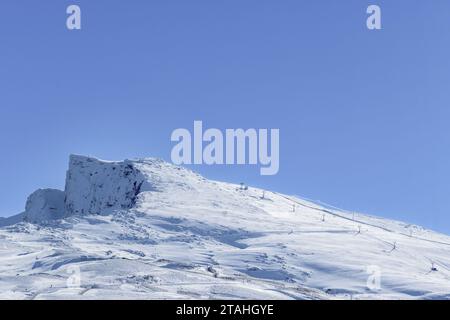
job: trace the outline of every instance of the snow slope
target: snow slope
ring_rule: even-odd
[[[218,299],[450,299],[450,237],[409,224],[329,208],[305,200],[268,191],[252,188],[242,191],[238,185],[207,180],[194,172],[154,159],[108,162],[81,156],[71,156],[65,191],[40,190],[29,198],[25,213],[0,221],[0,299],[174,299],[183,298]],[[368,287],[369,270],[379,272],[380,288]]]

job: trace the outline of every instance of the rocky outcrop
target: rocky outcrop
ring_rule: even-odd
[[[131,208],[135,205],[137,197],[142,191],[148,191],[152,189],[145,176],[140,170],[135,167],[134,162],[128,160],[121,162],[108,162],[82,156],[71,156],[70,159],[69,169],[67,173],[65,191],[65,210],[67,215],[106,214],[119,209],[127,209]]]
[[[65,195],[63,191],[52,189],[39,189],[29,196],[26,204],[26,208],[25,213],[23,219],[28,222],[34,223],[38,223],[44,221],[53,220],[62,218],[65,214],[64,205],[64,199]]]

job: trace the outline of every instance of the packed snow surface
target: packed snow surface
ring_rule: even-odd
[[[0,221],[0,299],[394,299],[450,299],[450,237],[417,226],[360,214],[355,214],[323,206],[298,198],[250,187],[246,190],[238,185],[208,180],[190,170],[153,159],[108,162],[81,156],[71,156],[65,190],[38,190],[29,197],[24,213]]]

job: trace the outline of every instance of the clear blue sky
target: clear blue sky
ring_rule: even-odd
[[[0,215],[7,216],[23,211],[27,195],[40,187],[63,188],[69,153],[87,154],[107,159],[156,156],[170,161],[170,134],[174,128],[191,128],[194,120],[203,120],[207,127],[225,128],[281,128],[280,172],[277,176],[260,177],[258,167],[194,167],[209,178],[249,184],[320,200],[345,208],[403,220],[450,233],[450,141],[449,130],[450,106],[450,1],[369,1],[359,0],[337,1],[267,1],[261,0],[197,1],[125,1],[1,0],[0,8]],[[83,30],[72,32],[65,28],[66,8],[70,3],[82,6]],[[382,7],[383,31],[366,30],[366,7],[376,3]]]

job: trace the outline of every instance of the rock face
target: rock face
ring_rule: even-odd
[[[25,213],[23,219],[28,222],[37,223],[44,221],[59,219],[63,217],[65,213],[64,206],[64,199],[65,195],[63,191],[52,189],[39,189],[29,196],[26,204],[26,208]]]
[[[145,176],[135,165],[133,161],[126,160],[123,162],[107,162],[88,157],[71,155],[70,160],[69,169],[67,173],[65,191],[65,209],[66,215],[106,214],[118,209],[127,209],[131,208],[135,205],[138,194],[144,191],[148,191],[152,189]]]

